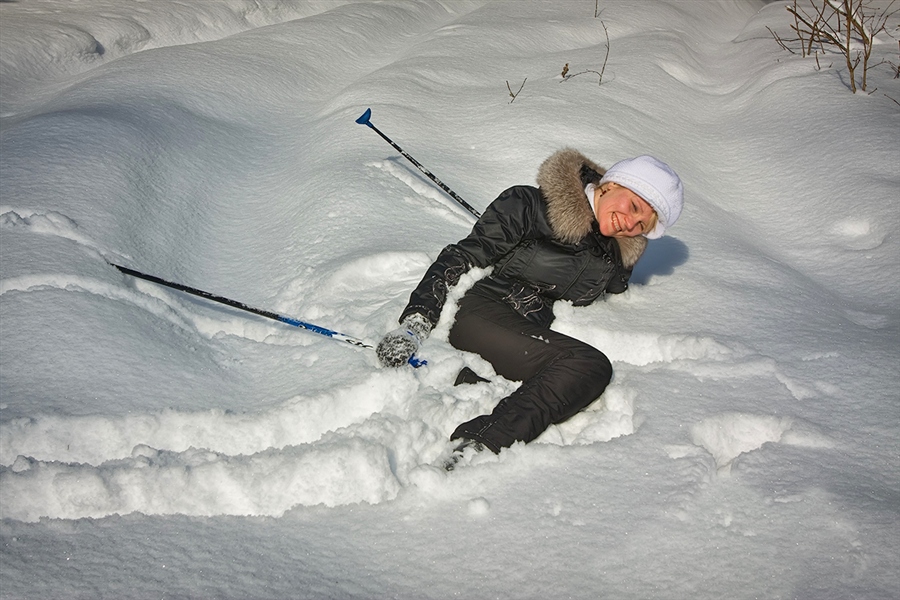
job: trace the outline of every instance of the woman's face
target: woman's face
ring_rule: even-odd
[[[652,207],[639,196],[627,188],[614,183],[609,182],[600,187],[595,189],[594,204],[594,211],[601,232],[604,236],[617,238],[634,237],[642,234],[651,229],[655,213]]]

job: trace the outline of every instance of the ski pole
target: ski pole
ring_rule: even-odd
[[[167,281],[158,277],[144,273],[112,263],[108,263],[125,274],[206,299],[303,329],[362,348],[372,349],[374,346],[356,338],[316,325],[272,312],[251,307],[243,303],[236,301],[201,290],[180,284]],[[413,356],[409,361],[410,365],[417,368],[426,365],[426,361]]]
[[[383,133],[374,125],[370,122],[371,112],[371,108],[368,108],[355,122],[359,124],[366,125],[373,130],[393,147],[443,190],[460,205],[473,215],[476,219],[480,218],[481,214],[441,181],[432,173]]]

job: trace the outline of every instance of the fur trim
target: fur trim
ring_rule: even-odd
[[[555,153],[545,160],[538,170],[537,183],[542,191],[547,204],[548,219],[555,236],[565,243],[575,243],[590,233],[594,216],[585,197],[584,190],[586,183],[582,182],[581,174],[582,166],[587,165],[592,168],[601,176],[605,171],[597,166],[578,151],[568,148]]]
[[[591,232],[595,217],[585,196],[584,189],[588,182],[598,184],[605,170],[576,150],[567,148],[555,153],[544,161],[538,170],[537,182],[542,191],[547,204],[548,219],[555,236],[564,243],[575,243]],[[646,247],[647,239],[642,236],[631,238],[617,238],[624,266],[630,268],[637,262]]]
[[[619,246],[624,266],[630,269],[634,266],[643,253],[648,243],[648,238],[641,235],[636,237],[626,238],[615,238]]]

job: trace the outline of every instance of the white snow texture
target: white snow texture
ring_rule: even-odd
[[[20,0],[0,8],[0,598],[708,598],[889,599],[900,595],[900,128],[896,14],[877,39],[867,93],[850,93],[845,65],[837,55],[806,59],[781,50],[766,27],[790,37],[787,2],[755,0],[602,0],[553,0],[217,1]],[[602,165],[647,152],[667,161],[685,180],[685,211],[665,238],[651,241],[626,293],[583,308],[557,303],[554,328],[606,351],[615,368],[614,382],[590,408],[529,444],[475,455],[450,474],[438,468],[456,424],[488,411],[514,388],[479,357],[454,350],[447,341],[457,299],[482,273],[467,274],[421,352],[426,368],[380,369],[374,352],[127,276],[107,264],[118,264],[373,342],[395,326],[411,290],[442,247],[468,234],[472,217],[357,118],[370,106],[374,124],[480,211],[509,185],[532,184],[539,164],[558,148],[575,147]],[[464,365],[491,379],[487,384],[452,386]]]

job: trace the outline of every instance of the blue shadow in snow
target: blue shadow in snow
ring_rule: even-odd
[[[687,245],[673,237],[666,236],[656,240],[650,240],[643,255],[634,267],[630,283],[634,285],[642,285],[647,284],[651,276],[658,275],[671,275],[677,267],[687,262],[689,251]]]

